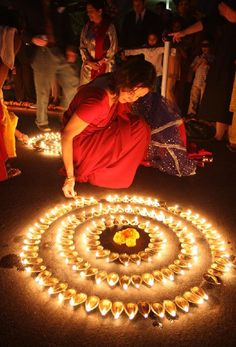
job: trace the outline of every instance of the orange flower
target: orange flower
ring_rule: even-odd
[[[136,245],[136,240],[139,239],[140,236],[137,230],[133,228],[127,228],[123,230],[116,232],[113,238],[113,241],[117,244],[121,245],[122,244],[126,244],[127,247],[135,247]]]

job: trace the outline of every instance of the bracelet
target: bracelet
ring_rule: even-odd
[[[75,180],[75,176],[67,176],[69,177],[66,177],[65,181],[66,179],[66,181]]]

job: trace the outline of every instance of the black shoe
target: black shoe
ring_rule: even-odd
[[[47,125],[39,125],[37,126],[40,131],[45,132],[50,132],[53,130]]]

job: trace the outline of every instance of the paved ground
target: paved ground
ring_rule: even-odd
[[[189,314],[181,314],[173,321],[167,319],[163,320],[163,328],[159,328],[153,318],[130,321],[125,316],[115,322],[110,315],[103,319],[97,312],[86,314],[82,307],[74,312],[66,305],[59,305],[55,299],[49,299],[47,294],[39,290],[32,279],[16,266],[24,235],[28,227],[32,224],[49,208],[65,201],[61,193],[62,177],[58,175],[57,171],[61,164],[60,159],[46,157],[29,149],[22,144],[18,144],[18,155],[17,164],[22,170],[22,175],[0,185],[1,212],[0,273],[0,346],[9,347],[96,346],[185,346],[189,347],[202,346],[219,346],[230,347],[236,344],[235,328],[236,308],[235,310],[236,281],[235,270],[223,277],[223,286],[208,286],[201,278],[209,262],[208,249],[202,240],[202,260],[192,274],[168,286],[159,287],[150,294],[150,289],[142,287],[142,293],[131,292],[133,300],[139,295],[143,298],[149,295],[152,300],[158,301],[160,297],[171,298],[195,283],[200,283],[208,290],[210,297],[209,301],[198,308],[192,308]],[[127,190],[115,191],[121,193],[149,196],[164,200],[169,204],[177,203],[186,208],[190,208],[207,218],[224,237],[230,254],[235,254],[235,242],[236,238],[235,227],[236,165],[235,154],[228,151],[223,144],[206,143],[205,148],[214,152],[214,162],[203,169],[199,169],[197,175],[184,178],[173,177],[160,173],[153,169],[141,167],[138,171],[132,187]],[[17,112],[20,118],[18,127],[32,135],[36,133],[32,112]],[[77,185],[78,195],[103,197],[110,191],[85,184]],[[58,271],[59,275],[67,279],[66,267],[61,267],[54,258],[52,242],[47,258]],[[111,296],[115,297],[118,292],[124,300],[131,300],[129,292],[119,292],[120,289],[113,289]],[[88,292],[93,293],[92,279],[86,282]],[[52,116],[51,121],[56,130],[59,126],[59,120]],[[101,290],[105,296],[109,294],[105,285]],[[168,256],[172,257],[174,252],[171,248]]]

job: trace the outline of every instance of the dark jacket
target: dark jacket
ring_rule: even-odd
[[[141,25],[136,25],[136,15],[135,11],[131,11],[125,16],[123,24],[121,31],[121,38],[120,36],[121,47],[126,48],[139,48],[143,46],[147,41],[147,36],[150,31],[154,31],[158,34],[160,30],[157,15],[150,10],[146,9]]]

